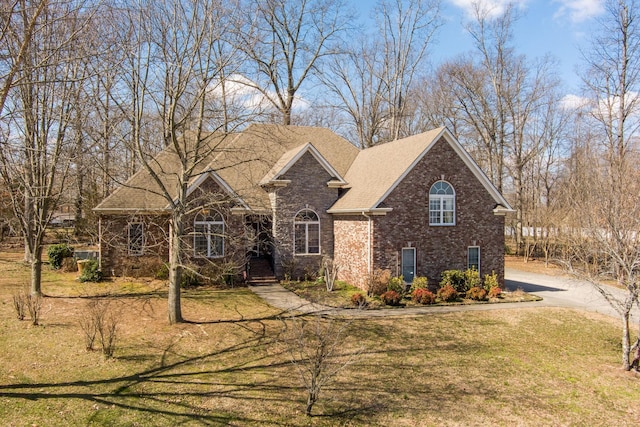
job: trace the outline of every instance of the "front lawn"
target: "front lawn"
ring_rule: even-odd
[[[123,280],[94,284],[79,284],[74,274],[45,271],[41,326],[32,326],[28,320],[16,320],[11,297],[27,283],[26,266],[0,252],[0,397],[0,418],[5,426],[129,426],[276,425],[301,426],[370,425],[438,426],[485,425],[553,426],[562,425],[617,426],[636,425],[640,414],[640,374],[620,370],[620,333],[617,321],[602,315],[564,309],[546,308],[366,318],[354,320],[336,319],[347,324],[348,331],[339,352],[360,351],[358,358],[326,386],[311,418],[304,415],[306,393],[297,368],[291,364],[281,338],[288,314],[267,305],[246,288],[225,289],[203,288],[184,290],[183,313],[188,322],[170,327],[166,319],[166,283],[152,280]],[[119,319],[114,357],[106,360],[99,351],[86,351],[81,322],[89,302],[108,299]]]

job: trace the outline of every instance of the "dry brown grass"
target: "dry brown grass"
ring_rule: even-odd
[[[184,291],[183,313],[190,322],[170,327],[166,321],[165,285],[160,281],[119,281],[97,284],[81,284],[74,280],[77,273],[45,272],[42,326],[31,326],[29,322],[15,319],[10,295],[26,284],[26,270],[13,257],[0,253],[0,362],[0,424],[9,426],[130,425],[148,426],[199,425],[373,425],[386,426],[473,425],[635,425],[640,414],[640,377],[619,369],[619,332],[616,323],[597,315],[551,308],[456,313],[353,321],[344,351],[366,348],[359,360],[325,390],[312,418],[304,417],[305,393],[277,340],[282,325],[277,312],[246,289],[201,289]],[[83,309],[90,298],[108,298],[119,311],[121,328],[114,360],[105,360],[99,352],[87,352],[79,321]]]

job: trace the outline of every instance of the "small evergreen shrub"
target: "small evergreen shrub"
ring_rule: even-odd
[[[411,296],[413,301],[419,304],[427,305],[434,304],[436,300],[436,296],[430,291],[424,288],[417,288],[412,292]]]
[[[356,293],[351,296],[351,304],[359,308],[363,308],[367,306],[368,304],[366,297],[366,296],[361,293]]]
[[[482,301],[486,299],[487,295],[487,291],[479,286],[477,286],[470,288],[466,293],[466,297],[473,300],[478,301]]]
[[[466,285],[465,275],[463,271],[459,270],[446,270],[441,273],[442,279],[440,283],[441,288],[446,286],[450,286],[454,288],[458,292],[464,292],[467,290]]]
[[[182,288],[196,287],[201,285],[200,278],[194,269],[190,268],[183,268],[182,273],[181,280],[181,284],[180,284]]]
[[[445,302],[452,302],[457,300],[459,295],[455,288],[452,285],[448,284],[441,287],[437,292],[437,297],[440,301]]]
[[[474,287],[478,287],[482,286],[482,283],[479,272],[475,269],[468,269],[464,271],[465,286],[465,290],[469,291],[468,290]]]
[[[399,304],[401,299],[401,295],[397,292],[392,290],[390,290],[380,295],[380,298],[385,305],[394,306],[400,305]]]
[[[492,288],[499,288],[499,284],[497,274],[493,270],[491,274],[492,275],[486,274],[485,273],[483,287],[488,292],[490,292]]]
[[[99,269],[99,262],[95,259],[89,259],[86,263],[82,272],[79,278],[79,282],[98,282],[102,280],[102,273]]]
[[[423,276],[415,276],[411,285],[410,289],[410,293],[413,294],[413,292],[417,289],[428,289],[428,278]]]
[[[159,268],[155,271],[154,275],[155,279],[162,280],[168,280],[169,276],[169,270],[167,264],[164,263],[159,266]]]
[[[73,248],[66,243],[50,245],[47,251],[50,266],[54,269],[59,269],[62,267],[63,259],[68,258],[73,256]]]
[[[501,295],[502,291],[502,289],[501,288],[496,286],[497,287],[493,287],[489,290],[488,295],[489,298],[497,298]]]
[[[397,276],[399,277],[391,277],[387,285],[387,291],[393,291],[401,295],[404,294],[405,290],[405,286],[404,281],[402,276]]]

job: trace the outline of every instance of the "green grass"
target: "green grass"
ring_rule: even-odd
[[[164,287],[156,281],[120,281],[79,289],[72,273],[65,279],[44,283],[42,290],[57,297],[45,298],[41,327],[13,318],[11,277],[0,278],[0,417],[3,425],[91,426],[312,425],[436,426],[445,425],[563,425],[616,426],[636,425],[640,412],[640,379],[637,373],[621,371],[618,323],[600,315],[552,308],[500,310],[353,320],[341,352],[363,350],[355,364],[348,367],[324,390],[311,418],[304,416],[305,391],[279,340],[283,324],[279,313],[246,289],[193,288],[184,292],[183,315],[191,322],[174,326],[167,325]],[[116,358],[105,361],[99,352],[86,352],[79,323],[89,295],[107,290],[121,320]],[[13,266],[0,256],[0,268]],[[20,266],[9,274],[22,274]]]

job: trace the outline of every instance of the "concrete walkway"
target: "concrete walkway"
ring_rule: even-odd
[[[367,310],[329,307],[312,303],[303,299],[276,283],[263,284],[248,286],[252,291],[270,305],[282,310],[304,314],[315,313],[315,314],[373,318],[374,317],[411,316],[466,311],[477,311],[515,309],[538,307],[559,307],[579,309],[601,313],[615,317],[620,317],[604,298],[593,286],[585,282],[562,276],[552,276],[527,272],[507,268],[506,273],[506,287],[510,290],[522,289],[529,293],[542,297],[543,301],[516,303],[503,303],[412,307],[406,308],[390,308],[374,310]],[[633,312],[632,319],[636,323],[640,317],[640,313],[636,307]],[[615,289],[612,292],[622,292]]]

